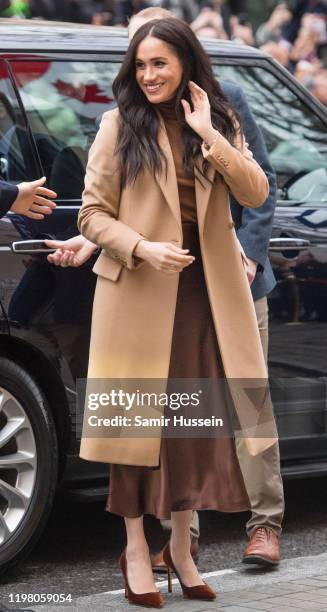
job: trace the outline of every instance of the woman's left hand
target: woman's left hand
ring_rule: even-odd
[[[184,99],[181,100],[183,107],[187,124],[206,142],[216,136],[218,132],[213,128],[211,120],[211,113],[209,100],[206,92],[195,83],[193,81],[189,81],[188,85],[190,90],[191,98],[194,110],[192,111],[189,103]]]

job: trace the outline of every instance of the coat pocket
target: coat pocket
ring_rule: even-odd
[[[103,277],[115,282],[119,279],[120,274],[123,267],[123,264],[107,255],[102,252],[99,256],[93,268],[93,272],[99,276]]]

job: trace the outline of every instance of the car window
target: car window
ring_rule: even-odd
[[[101,116],[113,104],[112,83],[119,69],[119,63],[108,62],[60,61],[14,61],[11,65],[16,81],[39,152],[44,172],[48,178],[49,186],[57,192],[60,199],[80,199],[83,190],[85,170],[89,148],[94,139]]]
[[[31,143],[22,119],[17,99],[8,75],[6,68],[5,63],[0,61],[0,177],[4,180],[14,183],[29,180],[35,176],[35,165],[31,148]]]
[[[303,101],[272,73],[262,67],[214,65],[215,76],[235,83],[241,86],[246,96],[252,111],[262,131],[270,157],[271,162],[277,174],[278,186],[278,199],[289,205],[293,203],[299,204],[313,201],[317,204],[326,202],[327,182],[327,140],[326,127],[320,119]]]

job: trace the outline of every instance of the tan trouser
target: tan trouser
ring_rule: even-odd
[[[236,438],[236,449],[240,465],[251,506],[251,516],[246,526],[248,536],[253,529],[259,526],[268,526],[277,534],[281,534],[281,527],[284,511],[284,499],[283,486],[280,471],[280,460],[278,443],[256,456],[250,456],[243,438]],[[264,297],[254,302],[263,349],[266,361],[268,357],[268,299]],[[194,510],[190,530],[192,535],[198,538],[200,531],[198,513]],[[170,529],[170,521],[161,521],[163,527]]]

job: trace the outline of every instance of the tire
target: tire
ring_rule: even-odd
[[[0,573],[21,561],[34,547],[45,526],[52,507],[57,483],[58,471],[58,445],[54,422],[47,402],[40,388],[26,370],[9,359],[0,357]]]

